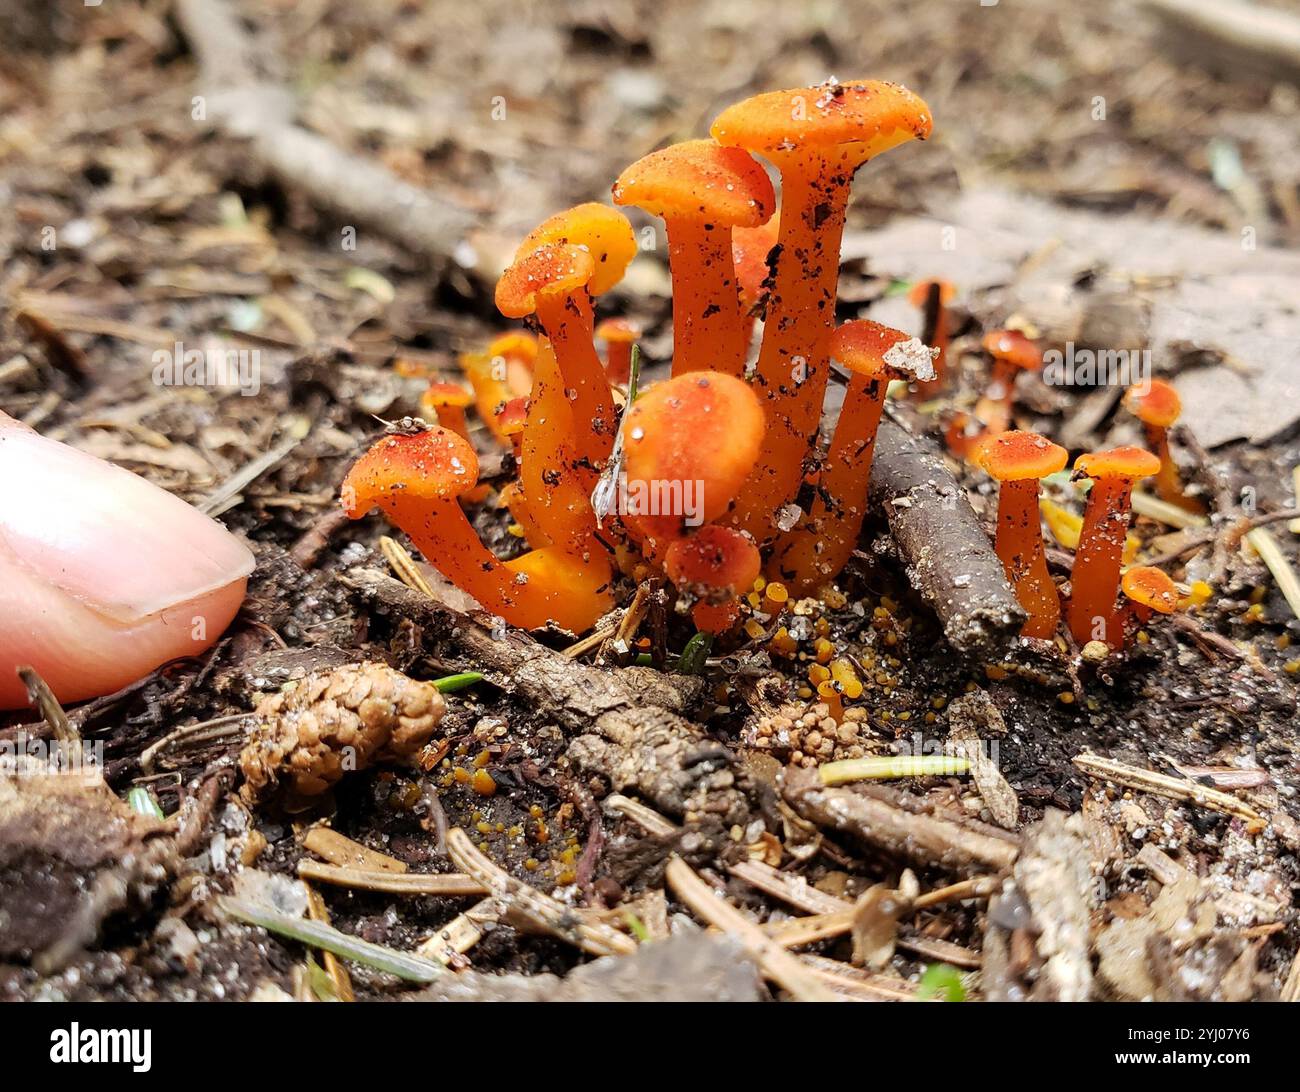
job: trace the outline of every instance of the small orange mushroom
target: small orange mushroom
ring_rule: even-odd
[[[982,347],[994,357],[990,381],[984,395],[976,404],[974,416],[986,425],[988,432],[994,434],[1005,431],[1011,426],[1016,378],[1020,371],[1036,370],[1042,367],[1042,352],[1034,342],[1017,330],[994,330],[983,336]]]
[[[948,305],[955,296],[955,287],[946,281],[928,280],[915,283],[909,293],[909,301],[924,312],[923,342],[940,350],[934,362],[935,376],[933,380],[917,383],[915,387],[918,396],[924,398],[932,397],[940,391],[944,385],[946,370],[946,353],[950,338]]]
[[[1134,566],[1124,571],[1121,580],[1121,590],[1130,604],[1130,611],[1135,625],[1146,623],[1154,612],[1168,615],[1176,612],[1179,607],[1180,598],[1177,587],[1173,580],[1160,569],[1150,566]]]
[[[420,401],[421,408],[427,416],[435,417],[440,425],[467,439],[469,436],[465,410],[472,401],[471,393],[457,383],[433,381],[422,395]]]
[[[606,374],[610,383],[616,386],[626,388],[630,381],[632,347],[641,335],[640,327],[626,318],[611,318],[601,322],[595,329],[595,337],[606,343]]]
[[[1124,396],[1124,406],[1142,421],[1147,443],[1160,460],[1160,468],[1155,477],[1155,488],[1161,498],[1187,511],[1203,514],[1206,508],[1199,500],[1186,494],[1176,462],[1172,458],[1167,432],[1181,415],[1181,401],[1173,385],[1159,379],[1131,386]]]
[[[485,351],[461,354],[460,365],[474,392],[474,401],[477,413],[499,442],[505,443],[506,439],[497,429],[496,415],[500,407],[511,398],[525,396],[531,392],[533,367],[538,350],[537,337],[521,331],[511,331],[494,338]]]
[[[506,317],[521,318],[532,313],[551,344],[573,409],[577,431],[575,445],[589,489],[594,485],[600,466],[611,454],[617,424],[610,385],[594,345],[591,297],[605,292],[620,280],[637,247],[627,217],[600,204],[586,203],[550,218],[531,233],[520,247],[513,265],[503,273],[496,290],[496,306]]]
[[[575,632],[587,629],[613,604],[608,588],[611,573],[604,556],[579,557],[554,548],[533,551],[509,563],[503,563],[484,546],[457,501],[475,487],[479,466],[472,445],[453,432],[441,426],[419,431],[401,430],[382,437],[353,465],[342,486],[342,505],[350,518],[359,519],[375,506],[382,510],[391,522],[407,533],[428,562],[487,609],[524,628],[538,628],[552,621]]]
[[[737,147],[722,147],[709,139],[679,143],[649,154],[625,169],[612,187],[615,204],[636,206],[664,219],[668,240],[672,290],[674,347],[672,375],[707,370],[743,377],[747,344],[731,247],[733,228],[754,228],[770,219],[775,203],[774,191],[765,171],[748,153]]]
[[[765,422],[756,394],[744,381],[722,373],[692,372],[653,385],[625,413],[623,428],[628,519],[661,549],[684,534],[688,527],[709,523],[725,513],[759,454]]]
[[[758,549],[750,538],[742,532],[714,524],[701,527],[689,536],[674,541],[665,554],[665,573],[678,588],[699,598],[691,615],[698,629],[716,634],[729,630],[738,617],[739,607],[736,597],[753,586],[760,572],[761,561]]]
[[[1067,450],[1034,432],[1012,431],[988,437],[979,442],[972,453],[973,461],[1000,483],[995,549],[1018,600],[1029,616],[1021,631],[1022,636],[1049,639],[1055,635],[1061,614],[1059,595],[1046,564],[1038,506],[1039,480],[1064,468],[1068,459]]]
[[[1071,593],[1068,611],[1069,626],[1075,641],[1082,645],[1094,640],[1103,640],[1115,650],[1123,647],[1122,619],[1117,604],[1123,550],[1129,527],[1132,489],[1135,480],[1158,473],[1160,462],[1156,456],[1140,448],[1129,446],[1080,456],[1076,461],[1074,476],[1091,478],[1093,482],[1088,498],[1071,576]]]
[[[909,344],[921,353],[927,375],[931,374],[928,350],[906,333],[866,319],[843,323],[831,337],[829,355],[851,372],[849,386],[818,483],[816,500],[798,525],[778,540],[770,570],[781,574],[786,583],[802,593],[835,576],[843,567],[855,547],[865,516],[875,437],[882,414],[889,377],[908,373]]]
[[[760,154],[779,167],[782,183],[779,239],[756,378],[769,422],[763,451],[728,521],[766,543],[778,533],[773,517],[793,498],[803,477],[803,461],[816,441],[828,374],[827,343],[834,326],[841,239],[852,178],[862,163],[904,142],[929,136],[933,122],[924,100],[899,85],[877,81],[863,81],[760,94],[726,109],[715,121],[710,132],[718,143]]]
[[[517,462],[522,458],[523,435],[526,423],[528,399],[524,397],[518,397],[503,403],[495,414],[495,421],[499,433],[509,441],[512,451]]]

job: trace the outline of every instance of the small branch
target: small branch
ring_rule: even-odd
[[[1186,780],[1131,766],[1112,759],[1085,753],[1073,758],[1074,765],[1089,776],[1163,797],[1184,801],[1241,818],[1261,828],[1266,825],[1265,819],[1252,807],[1230,794]]]

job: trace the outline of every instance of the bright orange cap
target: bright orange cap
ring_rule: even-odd
[[[1170,428],[1181,414],[1181,400],[1172,385],[1162,380],[1154,379],[1147,384],[1131,386],[1124,396],[1124,406],[1146,424],[1162,428]]]
[[[695,506],[695,512],[634,513],[638,522],[654,537],[673,538],[682,533],[685,515],[693,515],[705,524],[724,514],[757,460],[765,427],[764,411],[752,388],[742,380],[721,373],[704,371],[687,373],[655,385],[637,399],[626,415],[623,425],[627,480],[649,483],[661,494],[685,496],[689,487]]]
[[[608,343],[615,343],[628,344],[635,342],[641,335],[640,327],[625,318],[609,318],[600,322],[596,327],[594,333],[595,337]]]
[[[472,402],[472,394],[460,385],[452,382],[435,381],[430,383],[428,387],[421,397],[421,401],[429,406],[436,407],[444,406],[459,408],[467,407]]]
[[[759,94],[730,107],[717,116],[710,133],[722,145],[740,147],[768,155],[802,151],[839,151],[861,163],[908,140],[928,138],[932,128],[932,117],[924,100],[900,85],[879,81],[863,81],[844,84],[829,82],[820,86]]]
[[[518,360],[530,365],[535,360],[538,352],[538,344],[536,336],[520,331],[509,331],[494,338],[487,347],[487,356],[491,358],[500,357],[510,360]]]
[[[577,246],[589,252],[595,269],[586,288],[593,296],[600,295],[612,288],[623,276],[637,249],[631,225],[623,214],[602,204],[591,202],[578,205],[548,218],[527,236],[516,254],[516,262],[539,246],[553,244]]]
[[[914,283],[909,292],[909,302],[915,307],[924,307],[928,301],[932,284],[938,284],[940,288],[940,302],[946,305],[955,298],[956,290],[954,285],[945,281],[922,280]]]
[[[973,462],[998,481],[1013,481],[1042,478],[1063,469],[1068,459],[1067,450],[1036,433],[1025,431],[1008,431],[982,439],[976,445],[971,457]]]
[[[536,311],[538,294],[547,293],[569,294],[589,284],[594,278],[596,267],[592,254],[588,250],[574,245],[544,244],[524,253],[503,274],[496,287],[495,302],[502,314],[512,318],[521,318]]]
[[[525,427],[528,399],[523,397],[518,397],[505,402],[497,413],[496,418],[498,426],[502,435],[508,437],[515,436],[522,432]]]
[[[1018,368],[1026,370],[1036,370],[1042,366],[1042,352],[1034,342],[1018,330],[992,330],[982,338],[982,347],[997,359],[1011,364]]]
[[[913,340],[912,336],[901,331],[870,320],[853,320],[838,327],[831,336],[829,350],[831,357],[851,372],[868,376],[879,374],[883,375],[893,369],[884,357],[896,346]]]
[[[671,581],[680,587],[710,589],[733,595],[751,589],[761,569],[761,556],[754,542],[741,531],[717,525],[705,525],[690,536],[674,542],[665,555],[665,571]]]
[[[617,205],[632,205],[665,219],[680,217],[708,221],[722,227],[756,227],[769,219],[775,204],[775,193],[766,172],[748,153],[737,147],[722,147],[711,140],[695,140],[676,144],[649,154],[625,169],[613,185],[613,199]]]
[[[1178,609],[1179,595],[1174,581],[1160,569],[1149,566],[1136,566],[1125,571],[1121,580],[1122,591],[1129,600],[1163,614],[1172,614]]]
[[[1074,474],[1096,479],[1107,478],[1121,478],[1133,480],[1154,475],[1160,468],[1160,458],[1145,450],[1134,446],[1124,446],[1111,450],[1081,455],[1075,461]]]
[[[432,500],[455,498],[469,492],[476,486],[479,470],[477,457],[470,443],[450,430],[439,426],[417,432],[400,432],[382,437],[354,464],[345,479],[341,491],[344,509],[351,518],[359,518],[373,507],[392,497]]]

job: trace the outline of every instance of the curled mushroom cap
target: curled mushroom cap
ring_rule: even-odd
[[[392,502],[437,501],[458,498],[473,490],[477,482],[479,468],[476,453],[467,440],[448,429],[437,427],[428,430],[394,433],[381,438],[355,463],[346,478],[342,492],[342,506],[349,517],[357,520],[374,506],[388,508]]]
[[[619,317],[602,320],[595,329],[595,336],[609,344],[630,344],[636,341],[640,334],[640,328],[628,319]]]
[[[713,600],[745,591],[753,586],[759,574],[761,563],[759,552],[753,541],[742,532],[718,525],[706,525],[688,537],[677,540],[669,548],[665,556],[665,571],[672,583]]]
[[[564,296],[585,287],[594,279],[596,268],[595,260],[590,250],[579,246],[559,243],[546,243],[528,251],[503,273],[496,287],[495,302],[502,314],[514,318],[521,318],[536,311],[539,295]]]
[[[843,324],[834,331],[829,342],[830,355],[852,373],[866,377],[885,376],[891,369],[885,358],[886,354],[897,345],[910,341],[912,336],[894,328],[869,320],[854,320]]]
[[[504,403],[496,414],[496,419],[502,435],[512,439],[522,433],[526,422],[528,399],[520,396]]]
[[[863,81],[845,84],[828,83],[820,86],[758,94],[725,110],[714,122],[710,133],[720,144],[739,146],[771,155],[810,150],[846,150],[860,163],[911,139],[926,139],[932,131],[932,119],[927,105],[921,98],[901,85],[882,81]]]
[[[711,140],[695,140],[676,144],[647,155],[624,170],[612,188],[615,204],[635,206],[665,219],[679,217],[703,218],[720,227],[756,227],[769,219],[775,204],[775,193],[766,172],[748,153],[736,147],[723,147]]]
[[[1172,614],[1178,609],[1179,595],[1174,581],[1160,569],[1150,566],[1135,566],[1125,571],[1121,580],[1122,591],[1129,600],[1143,607],[1165,614]]]
[[[1075,475],[1098,479],[1104,478],[1134,480],[1153,475],[1159,470],[1160,460],[1150,452],[1135,446],[1123,446],[1109,450],[1081,455],[1075,462]]]
[[[515,330],[498,335],[488,344],[487,353],[490,358],[502,357],[509,361],[516,360],[530,365],[535,361],[538,351],[538,343],[536,337],[528,333]]]
[[[724,513],[749,472],[758,453],[764,430],[763,412],[755,394],[743,380],[713,372],[692,372],[657,384],[636,400],[625,416],[623,428],[628,483],[645,483],[651,496],[686,498],[688,490],[695,511],[629,513],[646,533],[665,542],[680,535],[689,516],[697,523],[708,523]]]
[[[1023,431],[1009,431],[978,441],[971,460],[992,477],[1000,481],[1036,480],[1057,472],[1065,467],[1069,451],[1036,433]]]
[[[625,318],[609,318],[599,323],[595,330],[595,337],[606,342],[606,372],[610,382],[624,387],[630,380],[631,349],[641,334],[639,326]]]
[[[1172,385],[1162,380],[1155,379],[1146,384],[1132,387],[1125,393],[1124,406],[1146,424],[1167,429],[1176,422],[1181,413],[1181,400]]]
[[[435,381],[430,383],[422,397],[431,407],[448,406],[462,409],[470,405],[472,398],[471,393],[459,384],[447,381]]]
[[[517,251],[516,261],[542,245],[555,244],[576,246],[587,251],[592,257],[594,269],[587,287],[592,296],[601,295],[618,283],[636,252],[636,242],[630,223],[622,213],[596,202],[587,202],[548,218],[527,236]]]
[[[989,331],[982,340],[982,347],[998,360],[1005,361],[1017,368],[1027,370],[1034,370],[1042,366],[1042,353],[1036,344],[1020,331],[1005,329]]]

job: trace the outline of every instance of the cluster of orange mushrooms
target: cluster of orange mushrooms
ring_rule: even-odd
[[[655,151],[627,168],[613,185],[613,202],[659,216],[666,225],[672,283],[673,347],[671,377],[640,391],[629,389],[631,350],[639,332],[621,318],[595,323],[592,303],[620,280],[637,249],[631,224],[619,210],[591,202],[549,218],[526,237],[495,289],[499,311],[528,325],[461,359],[470,388],[434,381],[423,397],[424,421],[392,427],[353,467],[343,486],[343,507],[355,519],[378,506],[444,576],[512,625],[586,631],[613,607],[616,579],[659,575],[671,582],[699,630],[716,634],[734,630],[752,607],[825,592],[851,556],[863,525],[875,436],[891,379],[907,380],[921,397],[942,386],[950,287],[937,282],[916,286],[936,354],[902,332],[862,319],[835,327],[840,245],[851,181],[868,159],[931,131],[929,107],[901,85],[864,81],[761,94],[725,110],[712,125],[711,136]],[[1063,468],[1067,451],[1034,433],[1010,431],[1015,373],[1042,360],[1032,342],[1017,332],[997,331],[984,343],[995,361],[990,388],[969,419],[949,431],[950,444],[1002,483],[995,546],[1028,617],[1025,637],[1052,638],[1061,617],[1060,595],[1046,565],[1038,512],[1039,479]],[[1092,480],[1068,596],[1068,626],[1078,641],[1122,647],[1134,623],[1177,604],[1177,591],[1163,572],[1139,568],[1120,574],[1132,483],[1154,473],[1162,492],[1179,488],[1163,435],[1170,413],[1150,394],[1149,436],[1159,456],[1129,447],[1080,457],[1075,472]],[[464,509],[487,496],[465,414],[471,404],[495,441],[512,453],[519,474],[499,494],[529,549],[514,560],[502,561],[481,542]],[[847,392],[833,433],[823,448],[820,429],[832,359],[848,374]],[[780,212],[771,182],[756,154],[778,169],[781,185]],[[756,362],[747,367],[757,318],[764,322]]]

